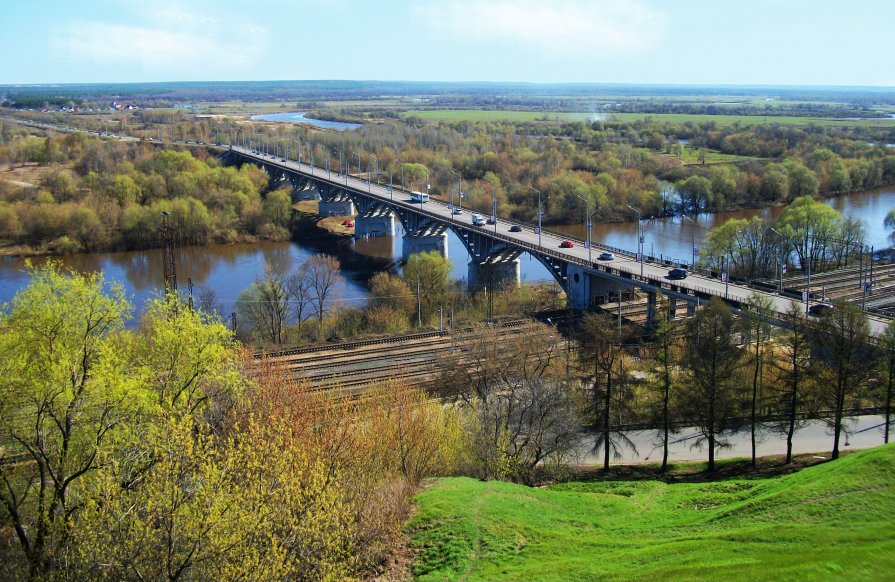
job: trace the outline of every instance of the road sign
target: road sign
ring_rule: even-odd
[[[808,293],[807,291],[803,291],[802,294],[802,302],[807,303],[808,301]]]
[[[534,230],[534,234],[540,234],[540,229],[539,227],[535,227]]]
[[[698,256],[700,255],[700,249],[696,247],[695,246],[693,250],[695,255]]]
[[[728,274],[725,272],[721,274],[721,278],[722,282],[727,282],[728,278]]]
[[[584,241],[584,248],[590,248],[591,244],[590,241]]]
[[[636,261],[638,262],[642,262],[642,255],[641,253],[637,253],[636,256]]]
[[[496,216],[492,214],[490,217],[490,219],[492,222],[492,223],[496,221]]]
[[[645,242],[645,238],[644,236],[640,236],[639,239],[639,243],[643,244]]]
[[[540,215],[541,217],[545,216],[545,212],[544,211],[540,211]]]

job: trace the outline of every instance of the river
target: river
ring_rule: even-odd
[[[368,279],[379,270],[397,270],[402,248],[401,237],[359,240],[302,234],[294,242],[218,245],[178,249],[177,266],[179,289],[186,292],[188,278],[192,279],[196,298],[204,286],[214,291],[222,313],[227,315],[233,311],[239,294],[262,275],[264,262],[272,263],[282,270],[294,272],[300,263],[316,253],[329,253],[341,260],[344,282],[338,297],[343,304],[361,306],[366,302]],[[161,292],[163,277],[162,252],[157,249],[146,251],[90,253],[56,257],[63,265],[82,272],[103,271],[107,280],[121,283],[139,313],[147,299]],[[645,252],[659,254],[689,263],[691,237],[699,244],[709,229],[733,218],[749,218],[755,215],[774,218],[784,211],[782,207],[700,214],[695,224],[672,217],[644,221]],[[882,225],[885,214],[895,206],[895,189],[888,188],[833,198],[826,202],[843,213],[849,213],[867,223],[868,243],[880,248],[889,246],[886,229]],[[9,301],[28,280],[23,257],[1,257],[0,262],[0,302]],[[636,248],[637,223],[594,224],[593,241],[632,250]],[[453,263],[453,276],[458,279],[466,278],[469,257],[460,239],[449,230],[448,253]],[[552,277],[541,263],[526,253],[520,257],[523,281],[549,281]],[[583,226],[579,224],[555,229],[583,238]],[[41,264],[46,258],[36,257],[31,259],[34,264]]]
[[[251,120],[290,123],[306,123],[317,127],[342,131],[361,128],[363,124],[355,123],[323,120],[306,117],[307,112],[286,112],[284,113],[260,114],[251,116]]]

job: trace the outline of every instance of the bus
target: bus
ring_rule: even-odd
[[[429,202],[429,194],[415,191],[411,191],[411,201],[419,203],[424,203]]]

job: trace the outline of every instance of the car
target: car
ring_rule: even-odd
[[[598,257],[599,260],[609,261],[610,260],[614,260],[615,258],[613,253],[609,252],[602,252]]]
[[[559,247],[562,248],[572,248],[574,247],[574,243],[569,240],[565,240],[560,243]]]
[[[492,216],[487,218],[487,224],[492,225],[496,223],[496,219]]]
[[[455,215],[462,215],[462,209],[458,207],[454,207],[452,213]]]
[[[685,279],[689,273],[685,270],[687,269],[680,268],[675,268],[668,271],[668,279]]]
[[[342,225],[346,227],[354,227],[355,225],[354,221],[349,219],[344,221],[343,221]]]
[[[519,225],[512,225],[509,230],[510,232],[519,233],[517,232],[522,232],[523,228]]]
[[[810,306],[808,310],[809,315],[816,316],[823,316],[831,314],[835,309],[833,305],[828,303],[817,303]]]

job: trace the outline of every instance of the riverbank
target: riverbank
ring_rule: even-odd
[[[317,227],[331,234],[341,237],[350,237],[354,235],[355,230],[353,226],[347,226],[343,223],[350,220],[353,225],[354,216],[321,216],[319,213],[319,202],[312,200],[299,201],[293,205],[293,209],[298,215],[296,218],[299,223],[312,223]]]

